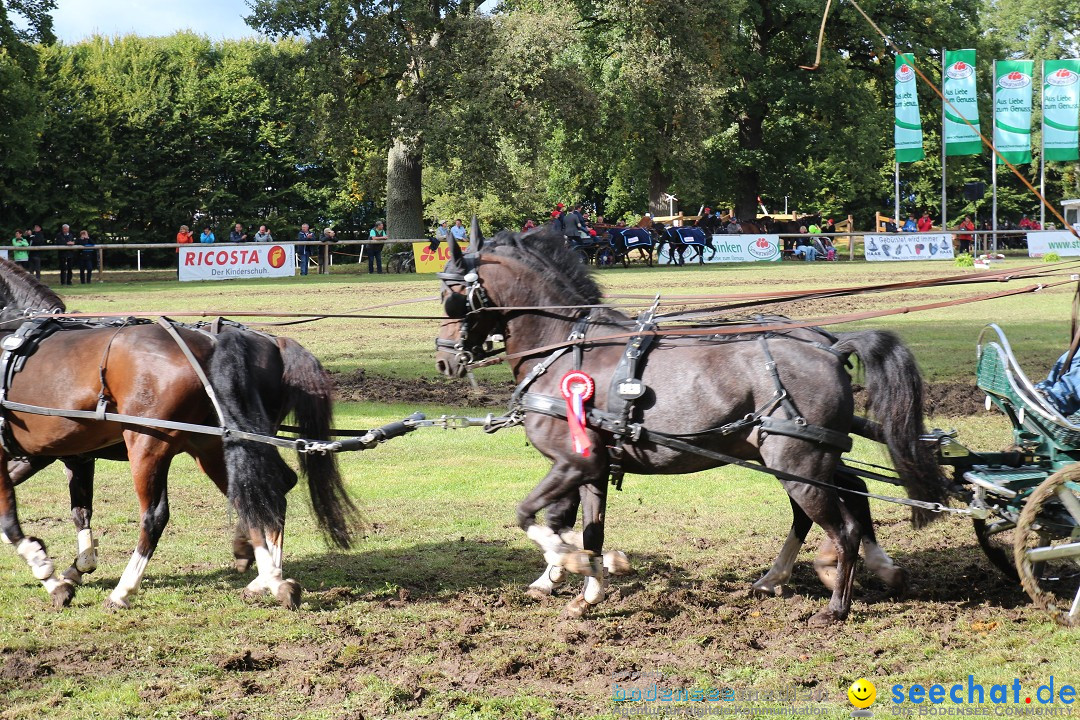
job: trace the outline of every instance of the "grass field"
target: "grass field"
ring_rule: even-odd
[[[792,596],[758,600],[746,591],[773,561],[791,522],[787,498],[772,478],[732,469],[673,477],[628,477],[624,492],[610,494],[607,545],[628,552],[636,573],[613,581],[614,594],[584,621],[560,617],[570,592],[538,602],[522,593],[543,567],[540,555],[514,524],[513,508],[547,469],[519,428],[501,432],[422,430],[371,451],[341,457],[349,488],[364,509],[368,531],[352,552],[329,552],[314,529],[300,488],[291,495],[285,565],[306,590],[303,609],[291,614],[266,601],[244,603],[240,591],[249,579],[231,570],[231,517],[223,499],[187,457],[177,460],[170,478],[172,518],[131,611],[108,613],[101,607],[134,547],[139,519],[126,465],[100,462],[94,523],[100,542],[99,569],[68,609],[58,614],[16,553],[0,546],[0,718],[568,718],[613,716],[612,685],[626,672],[661,673],[670,688],[732,687],[741,694],[789,691],[825,700],[798,704],[828,718],[848,717],[847,686],[863,675],[877,685],[876,717],[893,717],[888,699],[893,685],[966,683],[969,675],[986,687],[1019,679],[1028,696],[1054,676],[1056,686],[1080,682],[1079,634],[1054,626],[984,560],[967,520],[952,517],[915,532],[898,506],[875,503],[880,542],[913,576],[910,591],[898,599],[861,568],[851,618],[838,627],[810,631],[805,623],[828,599],[809,563],[821,532],[815,529],[796,566]],[[183,285],[114,273],[107,283],[67,289],[67,305],[84,311],[229,310],[340,312],[436,293],[432,277],[340,274],[275,282],[245,281]],[[1031,376],[1041,375],[1068,342],[1071,288],[887,319],[866,324],[895,329],[912,345],[927,375],[936,382],[971,384],[975,337],[987,320],[1002,324]],[[612,270],[601,277],[608,292],[680,294],[848,285],[960,273],[947,264],[909,263],[893,265],[784,263],[775,265]],[[432,379],[433,321],[331,320],[285,328],[337,373],[365,372],[402,380]],[[62,473],[51,467],[17,491],[26,532],[42,537],[63,567],[75,548]],[[803,317],[913,304],[1001,288],[929,290],[797,304],[785,311]],[[337,423],[354,427],[386,422],[418,409],[431,414],[467,412],[469,408],[340,402]],[[1010,440],[1007,424],[997,415],[948,416],[930,422],[958,428],[966,445],[997,450]],[[434,301],[393,308],[395,315],[436,314]],[[878,448],[859,441],[854,457],[882,461]],[[488,379],[506,379],[504,367],[485,369]],[[769,717],[796,717],[791,707]]]

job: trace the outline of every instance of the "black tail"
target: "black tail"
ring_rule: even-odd
[[[284,367],[282,379],[286,392],[286,408],[292,410],[301,438],[329,441],[332,422],[332,381],[317,359],[297,342],[287,338],[278,338],[278,346]],[[320,528],[333,543],[344,548],[350,547],[352,534],[359,524],[359,513],[346,492],[335,454],[299,454],[300,471],[307,477],[312,505]]]
[[[295,343],[295,350],[286,348],[291,341],[272,342],[264,336],[229,327],[219,334],[207,373],[219,401],[224,427],[273,436],[280,420],[280,405],[293,409],[305,438],[327,439],[331,418],[328,380],[317,361]],[[296,474],[281,457],[276,446],[226,436],[223,441],[225,460],[229,479],[229,498],[241,519],[250,526],[279,531],[284,527],[287,494],[297,482]],[[351,517],[357,512],[345,494],[334,456],[301,456],[301,467],[308,476],[313,508],[320,527],[335,544],[347,548],[351,541]],[[326,385],[321,385],[295,368],[298,356],[308,356]],[[283,368],[282,377],[254,378],[259,368],[274,368],[278,365],[272,355],[280,351]]]
[[[930,447],[918,439],[924,431],[922,378],[913,355],[895,334],[881,330],[841,334],[833,348],[839,352],[856,354],[865,369],[868,410],[881,425],[883,438],[899,476],[910,498],[928,502],[946,503],[947,499],[946,484]],[[912,523],[919,528],[935,519],[937,514],[925,509],[912,508]]]

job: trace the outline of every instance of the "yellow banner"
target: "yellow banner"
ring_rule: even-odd
[[[451,250],[447,243],[442,243],[435,252],[431,250],[428,243],[413,243],[413,251],[417,273],[434,273],[442,271],[451,257]]]

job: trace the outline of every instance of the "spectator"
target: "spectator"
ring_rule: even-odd
[[[933,228],[933,223],[929,216],[928,211],[924,211],[917,224],[918,232],[930,232]]]
[[[248,236],[244,231],[243,225],[241,223],[237,222],[234,227],[229,236],[229,242],[234,243],[242,243],[248,241]]]
[[[837,259],[836,254],[836,250],[831,238],[821,234],[819,241],[822,246],[822,251],[824,254],[827,261],[834,261]]]
[[[588,232],[581,211],[581,206],[577,205],[575,209],[563,216],[563,232],[565,236],[573,242],[579,241],[584,238],[588,238]]]
[[[87,284],[92,283],[92,276],[94,268],[94,243],[87,230],[81,230],[77,244],[85,248],[78,252],[78,260],[80,275],[80,284]]]
[[[458,242],[459,244],[463,242],[467,236],[467,232],[462,223],[462,219],[456,219],[453,226],[450,229],[450,234],[454,240]]]
[[[1021,219],[1019,223],[1019,228],[1023,230],[1032,230],[1036,229],[1035,224],[1030,220],[1026,214],[1024,214]]]
[[[336,242],[336,233],[332,228],[328,227],[323,230],[320,240],[325,244],[325,249],[320,247],[319,262],[319,270],[320,274],[329,274],[328,264],[331,250],[329,246]]]
[[[59,251],[59,261],[61,285],[72,285],[73,280],[74,252],[68,251]],[[74,247],[76,238],[71,232],[69,224],[63,224],[60,231],[54,238],[54,245],[65,247]]]
[[[308,273],[311,253],[319,251],[314,246],[306,245],[297,245],[296,249],[301,275],[305,277]],[[297,242],[308,242],[316,240],[315,233],[310,228],[309,224],[303,223],[299,231],[297,237]],[[260,242],[258,232],[255,237],[255,242]],[[264,229],[260,226],[260,232]]]
[[[444,219],[439,222],[435,232],[435,240],[440,244],[448,242],[449,238],[449,231],[447,227],[447,221]]]
[[[918,225],[916,220],[913,214],[909,213],[907,220],[904,223],[902,228],[903,232],[918,232]]]
[[[200,236],[199,242],[208,244],[215,242],[215,238],[214,234],[209,226],[205,226]]]
[[[260,225],[259,230],[254,237],[254,242],[273,242],[273,237],[266,225]],[[314,235],[312,235],[312,239],[314,239]]]
[[[837,231],[835,223],[832,218],[828,218],[822,230],[823,233],[836,233]]]
[[[973,237],[971,233],[975,228],[971,215],[967,215],[961,223],[955,228],[964,232],[956,234],[957,246],[957,254],[967,253],[971,253]]]
[[[45,236],[40,225],[34,224],[32,232],[29,237],[30,247],[41,247],[47,244]],[[41,275],[41,268],[42,256],[40,252],[29,252],[29,265],[28,270],[34,274],[36,278],[40,279]]]
[[[796,238],[794,254],[806,261],[812,262],[816,260],[818,252],[812,243],[812,239],[809,236],[808,231],[806,226],[800,226],[799,231],[800,235]]]
[[[13,254],[13,261],[25,270],[29,270],[29,263],[28,252],[24,250],[15,250]],[[16,230],[10,244],[16,247],[29,247],[30,243],[29,239],[25,237],[22,230]]]
[[[189,244],[194,242],[193,234],[187,225],[181,225],[176,236],[176,244]],[[177,253],[179,252],[179,248],[177,248]]]
[[[527,219],[523,227],[522,228],[522,232],[528,232],[536,227],[534,220],[530,218],[531,219]]]
[[[382,244],[372,243],[368,245],[368,260],[369,274],[376,272],[374,267],[377,267],[377,273],[382,275],[381,258],[383,248]],[[386,232],[382,221],[378,221],[369,233],[369,238],[373,240],[379,238],[386,238]],[[461,223],[460,219],[455,222],[455,230]],[[464,228],[462,227],[462,232],[464,235]]]

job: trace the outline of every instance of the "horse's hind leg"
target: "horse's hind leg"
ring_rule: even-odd
[[[779,595],[783,593],[783,587],[791,577],[793,567],[799,552],[805,541],[806,536],[813,524],[811,520],[797,503],[789,497],[793,514],[792,526],[781,550],[769,571],[752,585],[752,589],[754,593],[762,596]]]
[[[283,579],[282,563],[283,549],[283,528],[273,531],[264,532],[256,528],[249,531],[259,575],[245,588],[244,594],[247,599],[266,593],[273,595],[284,608],[294,610],[299,608],[302,589],[296,581],[291,579]]]
[[[214,483],[223,494],[228,498],[228,474],[222,450],[220,444],[212,447],[197,447],[189,449],[199,467]],[[251,542],[250,531],[241,516],[236,522],[232,544],[235,570],[240,573],[246,573],[255,562],[254,548]]]
[[[583,593],[570,602],[566,609],[567,614],[573,617],[579,617],[585,614],[589,607],[600,603],[605,599],[608,585],[608,572],[603,563],[604,528],[607,488],[607,478],[581,486],[581,492],[583,523],[583,549],[589,555],[590,571],[587,575]]]
[[[41,581],[57,608],[69,605],[74,595],[74,586],[64,577],[55,573],[53,562],[47,553],[44,543],[38,538],[24,536],[17,515],[17,507],[13,481],[7,470],[7,459],[4,453],[0,450],[0,530],[29,566],[35,578]]]
[[[97,569],[97,557],[96,546],[90,525],[93,511],[94,474],[95,462],[93,458],[63,458],[65,470],[68,480],[72,517],[77,533],[77,555],[72,564],[62,575],[74,583],[81,584],[84,575],[92,573]]]
[[[140,507],[140,534],[135,550],[117,585],[105,601],[106,609],[124,609],[130,607],[129,598],[138,592],[147,566],[169,518],[169,506],[167,492],[167,476],[175,449],[169,441],[142,431],[124,430],[129,455],[133,480]]]

